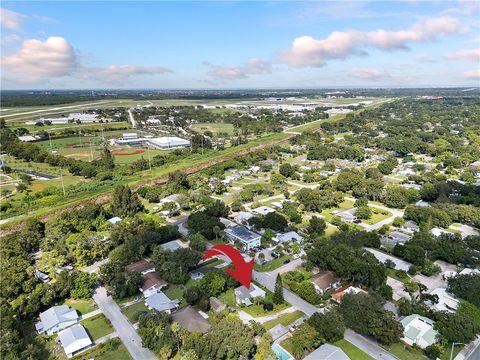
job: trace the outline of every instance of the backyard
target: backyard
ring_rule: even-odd
[[[109,321],[103,314],[100,314],[81,321],[81,323],[85,328],[92,339],[92,340],[96,340],[100,338],[113,332],[114,330]]]

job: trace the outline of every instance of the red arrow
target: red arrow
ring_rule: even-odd
[[[246,263],[242,255],[237,250],[230,246],[225,244],[218,244],[209,249],[204,255],[203,258],[205,260],[214,256],[221,255],[228,256],[231,260],[235,267],[234,269],[226,269],[227,274],[228,273],[246,287],[250,289],[250,285],[252,276],[254,262],[253,258],[250,262]]]

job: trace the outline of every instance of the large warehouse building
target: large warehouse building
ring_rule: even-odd
[[[184,148],[190,146],[190,141],[175,136],[159,137],[154,138],[152,137],[140,137],[135,133],[125,133],[122,138],[114,140],[117,145],[127,145],[134,146],[149,145],[156,148],[161,149]]]

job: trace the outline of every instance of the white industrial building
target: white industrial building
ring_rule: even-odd
[[[115,140],[116,145],[125,145],[136,146],[149,145],[158,149],[169,149],[190,147],[190,141],[175,136],[157,137],[156,138],[147,136],[143,137],[138,137],[138,134],[134,133],[124,133],[121,138]]]

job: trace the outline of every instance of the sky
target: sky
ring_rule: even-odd
[[[105,89],[109,88],[202,89],[366,87],[480,86],[480,2],[476,1],[408,1],[259,2],[169,2],[85,1],[81,2],[1,1],[1,89]]]

